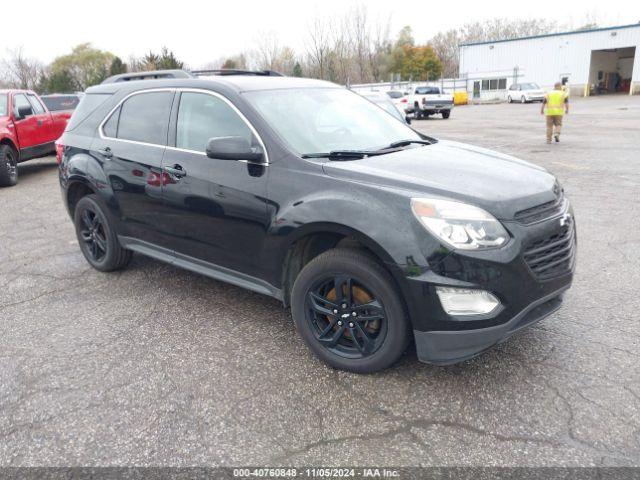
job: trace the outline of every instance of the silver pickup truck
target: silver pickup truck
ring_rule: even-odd
[[[445,120],[449,117],[454,104],[454,99],[453,95],[441,92],[440,87],[426,86],[422,87],[416,87],[408,102],[410,111],[414,113],[415,117],[419,119],[428,117],[430,115],[440,113]]]

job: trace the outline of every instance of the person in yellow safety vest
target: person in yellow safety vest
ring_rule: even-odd
[[[569,102],[567,93],[562,88],[562,84],[558,82],[554,85],[554,89],[546,94],[541,107],[541,114],[546,116],[546,132],[547,144],[551,144],[553,136],[558,143],[562,125],[563,115],[569,113]]]

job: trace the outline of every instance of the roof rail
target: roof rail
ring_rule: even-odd
[[[194,70],[190,72],[192,75],[197,76],[220,75],[220,76],[239,75],[271,76],[285,76],[278,72],[270,70],[262,70],[254,71],[250,70],[232,69],[208,69],[206,70]]]
[[[104,84],[115,83],[138,80],[163,79],[188,78],[192,78],[195,76],[188,72],[189,71],[175,69],[177,70],[161,70],[126,73],[110,76],[100,83]]]

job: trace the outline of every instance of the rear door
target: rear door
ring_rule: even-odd
[[[27,97],[32,106],[38,127],[39,139],[39,144],[51,143],[57,139],[54,135],[52,129],[53,128],[51,115],[50,114],[36,95],[28,92]]]
[[[133,93],[123,100],[105,119],[99,129],[99,133],[92,145],[92,154],[101,161],[107,182],[103,187],[112,190],[115,203],[112,207],[113,213],[121,223],[120,234],[142,242],[157,244],[164,243],[157,227],[162,205],[162,189],[163,177],[161,167],[162,158],[166,147],[168,126],[174,94],[173,89],[156,89]]]
[[[183,91],[177,95],[170,130],[170,145],[165,152],[163,167],[171,169],[179,169],[183,172],[178,176],[173,175],[164,183],[163,190],[166,212],[160,220],[163,230],[174,239],[170,242],[174,249],[177,257],[187,257],[239,271],[252,276],[261,276],[259,257],[262,251],[268,222],[266,197],[268,168],[264,165],[252,164],[240,161],[213,159],[204,154],[208,140],[215,137],[236,136],[245,137],[251,144],[264,146],[255,131],[241,113],[225,98],[213,92],[203,91]]]

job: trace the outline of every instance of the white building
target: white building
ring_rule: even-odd
[[[551,88],[555,82],[561,81],[569,85],[572,95],[583,95],[617,92],[640,94],[640,23],[637,24],[495,41],[460,45],[460,77],[467,79],[467,88],[470,98],[477,100],[505,100],[508,87],[514,83],[534,82],[545,88]]]

